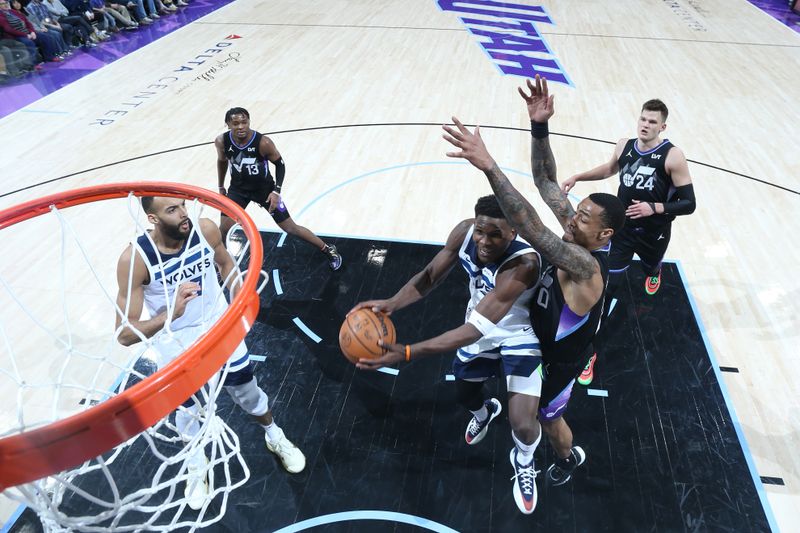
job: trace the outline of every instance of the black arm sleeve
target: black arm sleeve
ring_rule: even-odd
[[[285,174],[285,165],[282,158],[277,159],[279,160],[272,162],[275,166],[276,171],[275,182],[275,192],[280,194]]]
[[[670,201],[664,203],[664,214],[673,215],[687,215],[693,213],[696,208],[696,202],[692,183],[675,188],[675,193],[670,199]]]

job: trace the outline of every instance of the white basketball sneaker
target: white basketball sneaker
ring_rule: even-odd
[[[280,428],[280,437],[271,442],[265,435],[266,445],[267,449],[278,456],[281,461],[284,468],[290,473],[299,473],[305,468],[306,460],[303,454],[285,435]]]
[[[187,479],[184,493],[189,507],[196,511],[202,509],[210,494],[207,477],[208,467],[209,461],[203,452],[201,456],[199,455],[195,458],[190,458],[187,462],[188,479]]]

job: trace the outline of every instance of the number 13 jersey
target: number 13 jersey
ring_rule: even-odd
[[[259,150],[262,134],[254,131],[252,136],[248,143],[242,146],[236,144],[232,138],[232,132],[228,131],[223,137],[225,155],[229,162],[231,177],[231,188],[241,190],[258,191],[266,188],[272,180],[269,171],[266,158],[260,154]]]

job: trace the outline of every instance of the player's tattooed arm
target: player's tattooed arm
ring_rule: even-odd
[[[577,280],[587,280],[593,277],[598,270],[597,260],[584,248],[575,244],[565,242],[545,226],[538,214],[533,207],[513,186],[495,162],[494,163],[485,173],[507,219],[520,235],[551,262],[563,270],[569,273],[571,277]]]
[[[460,150],[445,153],[449,157],[466,159],[474,166],[484,172],[488,179],[507,219],[519,234],[550,261],[566,272],[577,281],[589,280],[599,269],[597,262],[586,249],[571,243],[567,243],[546,227],[535,210],[513,186],[505,175],[499,168],[486,147],[480,135],[479,126],[472,133],[457,117],[452,117],[455,128],[448,125],[443,125],[445,140]]]
[[[562,191],[557,181],[556,162],[549,143],[549,137],[543,138],[532,138],[531,153],[531,165],[534,182],[542,198],[557,218],[562,227],[575,215],[575,211],[567,197]]]

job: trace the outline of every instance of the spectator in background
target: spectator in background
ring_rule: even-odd
[[[95,16],[96,23],[99,30],[108,34],[115,33],[120,31],[117,27],[115,20],[107,11],[104,0],[89,0],[89,6]]]
[[[138,28],[139,24],[132,18],[129,11],[125,5],[110,0],[106,0],[105,3],[107,13],[115,19],[118,27],[127,30]]]
[[[0,30],[0,57],[2,57],[3,65],[0,69],[0,83],[7,80],[1,79],[4,73],[6,77],[19,77],[33,70],[33,64],[31,60],[30,55],[25,45],[13,39],[4,37]]]
[[[103,41],[109,38],[107,34],[100,29],[94,27],[97,22],[97,18],[90,5],[88,0],[61,0],[62,4],[68,9],[70,15],[81,17],[94,28],[90,35],[90,39],[95,42]]]
[[[12,8],[21,13],[24,13],[33,26],[37,36],[36,43],[45,61],[52,62],[61,62],[70,50],[63,39],[60,27],[49,24],[45,21],[50,21],[46,8],[40,6],[44,12],[44,18],[41,17],[42,13],[37,9],[37,6],[30,1],[24,9],[19,0],[12,0]]]
[[[133,12],[137,20],[139,25],[150,25],[153,21],[148,15],[144,5],[144,0],[127,0],[126,7]],[[154,5],[152,9],[155,9]]]
[[[37,38],[34,27],[28,19],[19,11],[12,9],[8,0],[0,0],[0,29],[5,34],[25,45],[37,68],[41,62],[39,53],[35,42]]]
[[[52,18],[65,28],[65,35],[67,24],[73,29],[73,35],[71,44],[77,44],[77,42],[87,47],[94,47],[95,45],[91,37],[94,31],[93,27],[82,17],[69,14],[69,10],[62,4],[60,0],[41,0],[43,5],[46,7]]]
[[[42,26],[49,31],[59,34],[63,41],[63,45],[67,50],[63,53],[68,55],[75,44],[75,28],[70,24],[66,23],[62,25],[58,21],[52,14],[42,0],[30,0],[25,7],[25,11],[35,27]]]

